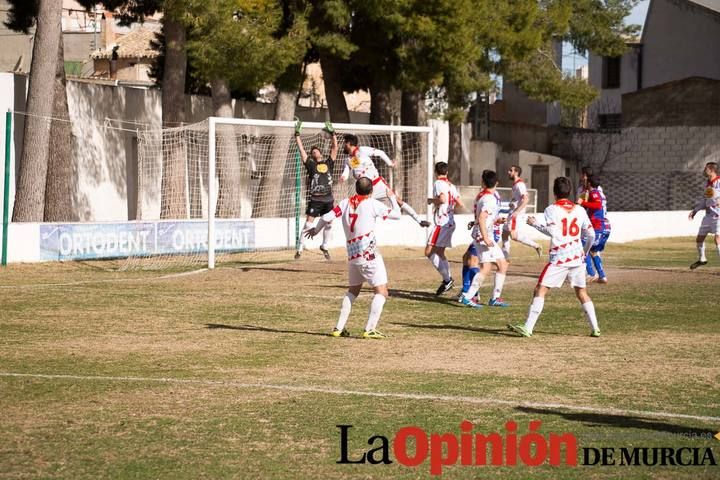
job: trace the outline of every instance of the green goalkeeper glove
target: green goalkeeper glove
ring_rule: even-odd
[[[334,134],[335,131],[333,126],[331,122],[330,121],[326,121],[325,123],[325,127],[322,129],[326,132],[330,134]]]
[[[297,117],[295,117],[295,127],[294,125],[295,131],[295,136],[299,136],[301,134],[302,128],[302,121]]]

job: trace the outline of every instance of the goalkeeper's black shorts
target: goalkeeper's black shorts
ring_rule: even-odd
[[[306,211],[306,215],[314,217],[319,217],[329,212],[333,209],[334,205],[334,200],[326,201],[321,201],[313,200],[311,197],[308,201]]]

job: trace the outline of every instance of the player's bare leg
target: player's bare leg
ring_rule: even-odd
[[[696,238],[696,243],[698,254],[698,260],[690,265],[690,269],[695,269],[699,267],[707,264],[707,258],[705,252],[705,240],[708,234],[698,234]],[[718,243],[720,240],[716,234],[715,239],[716,246],[720,249],[720,243]]]
[[[363,338],[374,339],[380,339],[388,337],[376,329],[385,303],[388,296],[388,291],[387,284],[385,284],[374,287],[374,295],[371,304],[367,323],[364,331],[362,335]]]
[[[350,336],[350,332],[345,327],[352,309],[352,304],[360,293],[363,284],[358,285],[352,285],[348,287],[348,290],[342,300],[340,312],[336,326],[331,333],[331,336],[336,337],[346,337]]]

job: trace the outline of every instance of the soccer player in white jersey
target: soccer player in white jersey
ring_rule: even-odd
[[[469,289],[460,297],[459,302],[467,306],[478,308],[482,306],[472,300],[491,270],[493,263],[497,268],[492,296],[488,302],[488,306],[506,307],[510,306],[502,300],[501,296],[508,267],[502,251],[494,239],[493,231],[498,219],[500,204],[496,191],[498,177],[496,172],[486,169],[482,174],[482,182],[484,189],[477,195],[474,209],[475,213],[475,224],[472,231],[472,235],[480,265],[480,270],[473,278]]]
[[[707,259],[705,253],[705,239],[708,234],[713,234],[718,255],[720,255],[720,174],[718,163],[714,162],[708,162],[704,168],[703,174],[708,180],[704,192],[703,197],[695,206],[688,216],[691,221],[699,211],[704,210],[705,215],[699,228],[696,240],[698,255],[698,260],[691,265],[689,269],[694,269],[707,264]]]
[[[457,189],[450,181],[447,176],[449,166],[444,162],[437,162],[434,167],[437,178],[433,186],[433,197],[428,199],[428,204],[433,205],[435,226],[431,231],[426,245],[425,254],[442,278],[442,282],[435,294],[439,296],[453,288],[454,281],[451,276],[449,263],[445,255],[445,248],[452,248],[452,237],[456,227],[454,216],[456,206],[464,208]]]
[[[385,152],[381,150],[366,146],[359,146],[357,136],[347,133],[344,137],[344,149],[348,156],[343,172],[340,178],[343,183],[352,175],[356,180],[363,177],[369,178],[372,182],[373,186],[373,198],[379,200],[390,198],[391,193],[396,198],[397,203],[400,205],[401,210],[409,215],[422,227],[429,227],[430,223],[426,220],[422,220],[414,209],[408,204],[403,202],[401,198],[395,193],[391,189],[385,180],[379,173],[373,162],[372,157],[380,157],[390,168],[395,168],[397,162],[391,160]]]
[[[553,192],[557,201],[544,210],[545,224],[539,224],[534,217],[528,218],[528,223],[550,237],[549,262],[541,273],[534,291],[534,297],[530,306],[528,316],[524,325],[508,325],[509,329],[525,337],[532,336],[535,325],[543,309],[546,295],[550,288],[560,288],[568,277],[591,327],[591,337],[600,337],[594,305],[586,290],[586,282],[584,256],[587,255],[594,239],[594,230],[585,210],[569,200],[572,189],[571,181],[565,177],[557,177],[554,182]],[[582,235],[586,235],[587,241],[583,249]]]
[[[393,208],[389,210],[385,204],[372,198],[373,185],[370,179],[363,177],[356,181],[356,195],[343,200],[333,210],[322,216],[317,225],[306,233],[307,237],[312,237],[322,230],[326,224],[341,216],[347,242],[349,287],[342,301],[340,313],[336,326],[330,334],[334,337],[346,337],[351,335],[345,327],[352,308],[352,304],[359,294],[363,283],[366,282],[373,287],[374,293],[366,326],[361,338],[379,339],[387,337],[376,329],[388,294],[386,269],[382,257],[377,249],[374,231],[377,218],[399,219],[401,215],[400,208],[392,191],[388,191],[388,198]]]
[[[508,178],[513,182],[512,189],[512,197],[510,205],[511,209],[503,229],[502,240],[503,238],[503,245],[502,249],[506,259],[509,261],[510,257],[510,249],[511,245],[510,238],[534,249],[540,258],[542,254],[542,250],[540,245],[529,237],[527,230],[527,220],[526,209],[529,201],[529,197],[525,181],[519,176],[523,173],[520,166],[512,165],[508,171]]]

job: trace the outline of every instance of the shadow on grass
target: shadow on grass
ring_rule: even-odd
[[[406,327],[436,330],[456,330],[476,332],[506,337],[515,337],[518,336],[503,328],[491,328],[443,324],[425,325],[421,324],[397,322],[389,322],[393,324]]]
[[[287,334],[297,334],[326,337],[330,336],[325,333],[296,330],[290,330],[276,329],[251,325],[237,325],[215,324],[205,324],[206,328],[211,329],[224,329],[245,331],[270,333]]]
[[[393,289],[389,289],[389,293],[390,297],[410,300],[444,304],[459,306],[461,306],[455,298],[449,297],[436,296],[434,292],[416,291]]]
[[[708,435],[709,430],[689,427],[653,420],[643,419],[635,416],[623,415],[618,415],[586,412],[582,413],[571,413],[552,409],[527,407],[522,406],[515,409],[526,414],[541,415],[552,415],[559,416],[568,421],[579,422],[589,427],[609,426],[626,429],[638,429],[683,435],[689,437],[699,437]]]

